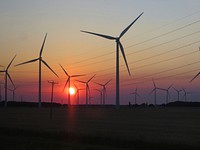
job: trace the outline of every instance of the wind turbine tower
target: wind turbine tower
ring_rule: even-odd
[[[82,32],[90,34],[104,38],[111,40],[115,40],[116,44],[116,107],[119,108],[120,104],[120,90],[119,86],[120,88],[119,81],[119,49],[120,49],[124,59],[129,75],[129,76],[131,75],[128,65],[126,58],[125,52],[123,47],[120,41],[120,40],[123,36],[136,21],[140,18],[143,13],[143,11],[131,24],[124,29],[118,37],[108,36],[110,35],[105,35],[97,33],[85,31],[80,31]]]

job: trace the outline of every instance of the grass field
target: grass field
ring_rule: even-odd
[[[142,108],[136,108],[124,107],[117,109],[110,107],[74,107],[70,108],[62,107],[53,108],[53,117],[51,121],[49,117],[50,108],[16,107],[11,108],[0,108],[0,141],[1,149],[49,149],[118,149],[145,149],[149,150],[154,149],[160,149],[164,150],[173,149],[200,149],[200,108],[185,107],[151,108],[146,107]]]

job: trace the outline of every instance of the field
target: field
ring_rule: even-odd
[[[123,107],[119,109],[115,109],[114,107],[100,107],[95,106],[91,107],[74,107],[70,108],[62,107],[53,108],[53,119],[49,118],[50,108],[17,107],[5,108],[0,108],[0,149],[17,149],[24,150],[28,149],[32,150],[45,149],[57,149],[55,150],[64,149],[136,149],[134,150],[144,149],[148,150],[155,149],[169,150],[176,149],[200,149],[200,108],[186,107],[166,107],[151,108],[145,107],[141,108]]]

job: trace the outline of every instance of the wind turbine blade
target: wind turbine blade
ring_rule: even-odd
[[[168,90],[174,85],[172,84],[166,89]]]
[[[7,72],[4,70],[0,70],[0,72]]]
[[[166,89],[162,88],[156,88],[159,90],[166,91]]]
[[[197,78],[200,73],[200,72],[195,75],[197,76],[194,76],[190,82],[191,82],[196,78]]]
[[[177,89],[173,87],[174,90],[178,92],[178,90]]]
[[[7,67],[6,70],[8,70],[14,60],[16,56],[17,55],[15,55]]]
[[[110,36],[96,33],[85,31],[82,30],[80,31],[86,33],[90,34],[102,37],[107,39],[114,40],[117,38]]]
[[[155,88],[148,94],[152,94],[156,89]]]
[[[36,59],[35,59],[28,61],[15,65],[16,66],[17,66],[29,63],[34,62],[40,59],[38,58]]]
[[[105,85],[106,85],[113,79],[111,79],[104,84]]]
[[[76,89],[78,90],[78,88],[75,83],[73,83]]]
[[[9,79],[11,82],[14,88],[15,86],[13,82],[9,73],[7,73],[7,75],[9,78]]]
[[[69,75],[65,69],[63,68],[61,64],[59,64],[62,69],[69,78]]]
[[[119,37],[120,39],[129,29],[141,16],[144,12],[142,12],[129,26],[122,31]]]
[[[156,83],[155,85],[154,79],[152,79],[154,87],[156,88]]]
[[[59,79],[59,77],[53,70],[45,61],[41,59],[41,61],[54,73]]]
[[[77,77],[84,76],[86,75],[73,75],[70,77]]]
[[[99,92],[101,92],[101,90],[97,89],[93,89]]]
[[[101,86],[103,86],[105,85],[95,82],[94,83],[99,85]]]
[[[123,46],[122,45],[120,42],[121,41],[118,42],[123,56],[125,63],[130,77],[130,75],[131,75],[128,64],[126,58]]]
[[[96,75],[96,74],[90,78],[87,82],[88,84]]]
[[[46,41],[47,33],[46,33],[42,46],[40,52],[40,56],[41,58],[42,54],[45,42]]]
[[[75,81],[83,83],[85,84],[86,82],[78,80]]]
[[[69,81],[69,78],[68,78],[64,86],[63,91],[63,93]]]

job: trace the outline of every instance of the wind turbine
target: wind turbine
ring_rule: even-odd
[[[14,102],[15,98],[15,90],[18,88],[16,87],[12,88],[14,89],[7,89],[12,92],[12,96],[14,97],[12,99]]]
[[[50,115],[50,119],[52,119],[52,107],[53,99],[54,89],[54,85],[57,84],[58,84],[58,82],[52,81],[48,81],[48,84],[49,82],[52,86],[51,95],[51,102]]]
[[[84,83],[86,86],[86,106],[88,106],[89,94],[90,90],[89,87],[89,83],[95,76],[96,75],[92,76],[89,80],[85,82],[86,81],[75,80],[81,83]]]
[[[96,82],[95,83],[103,87],[102,93],[103,95],[102,94],[103,98],[103,105],[105,105],[105,101],[107,93],[106,90],[106,85],[113,79],[108,80],[105,84],[101,84]]]
[[[68,106],[71,106],[70,98],[69,87],[70,89],[71,78],[80,77],[81,76],[85,76],[83,75],[69,75],[66,70],[61,66],[63,65],[60,65],[60,66],[66,75],[67,75],[68,79],[66,81],[63,91],[64,91],[68,83]]]
[[[103,91],[104,90],[94,89],[100,93],[100,104],[102,105],[103,104],[102,99],[103,101]]]
[[[180,90],[177,89],[173,87],[173,88],[177,93],[177,98],[178,102],[180,98],[180,92],[183,91],[182,89]]]
[[[154,91],[154,104],[156,107],[157,103],[157,90],[160,90],[160,88],[157,88],[155,83],[153,79],[152,79],[154,87],[154,88],[150,93],[151,95]]]
[[[130,71],[128,65],[125,54],[124,49],[120,41],[120,40],[122,37],[129,29],[140,17],[143,13],[143,11],[131,24],[124,29],[118,37],[108,36],[110,35],[105,35],[97,33],[85,31],[81,30],[81,32],[82,32],[98,36],[111,40],[115,40],[116,42],[116,107],[119,108],[120,104],[120,97],[119,80],[119,49],[120,49],[124,59],[129,75],[130,75]]]
[[[186,103],[187,100],[187,94],[193,94],[190,92],[188,92],[183,88],[184,95],[183,96]]]
[[[157,89],[161,90],[166,91],[166,104],[168,104],[170,95],[169,92],[170,89],[173,85],[174,84],[170,85],[167,89],[159,88]]]
[[[134,92],[133,92],[128,95],[134,95],[135,106],[137,103],[137,97],[141,97],[140,96],[137,91],[137,87]]]
[[[8,77],[11,82],[14,88],[15,86],[8,71],[9,71],[9,69],[16,56],[16,54],[9,64],[5,70],[1,70],[0,72],[5,72],[5,101],[4,106],[7,107],[7,93],[8,87],[7,89],[8,83],[7,79]]]
[[[80,90],[85,90],[83,89],[79,89],[74,82],[75,89],[76,87],[77,100],[77,105],[79,105],[79,100]]]
[[[51,68],[42,58],[42,54],[44,46],[46,40],[47,34],[46,34],[42,45],[40,50],[39,57],[35,59],[30,60],[16,65],[14,66],[17,66],[25,64],[34,62],[39,61],[39,86],[38,91],[39,89],[38,94],[38,107],[41,107],[42,91],[41,88],[41,84],[42,70],[42,63],[48,68],[58,77],[58,76]]]

